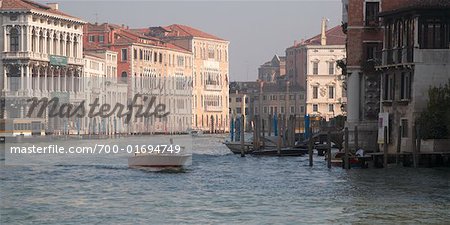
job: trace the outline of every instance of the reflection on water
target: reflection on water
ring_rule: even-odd
[[[33,222],[43,224],[89,224],[95,223],[104,224],[166,224],[185,223],[196,224],[235,223],[250,224],[285,223],[300,224],[370,224],[379,223],[402,224],[446,224],[450,219],[449,211],[450,205],[450,172],[449,168],[421,169],[404,168],[355,170],[345,171],[339,168],[328,170],[322,158],[315,158],[314,168],[308,167],[308,157],[241,157],[229,154],[227,149],[220,143],[225,136],[205,136],[195,137],[193,143],[193,164],[183,171],[171,171],[153,172],[146,170],[128,168],[124,159],[123,164],[74,166],[2,166],[0,179],[1,185],[1,224],[27,224]]]

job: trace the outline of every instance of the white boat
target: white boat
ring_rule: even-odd
[[[167,153],[159,154],[151,153],[153,154],[146,153],[144,154],[137,154],[133,156],[128,158],[128,165],[131,167],[154,167],[158,168],[169,167],[182,167],[186,166],[191,162],[192,158],[192,154],[179,154]]]

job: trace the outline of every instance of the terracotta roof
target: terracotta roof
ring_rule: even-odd
[[[176,45],[164,41],[156,37],[149,36],[144,34],[141,29],[128,29],[127,27],[121,26],[114,24],[102,23],[104,24],[88,24],[87,26],[88,32],[100,31],[101,32],[110,32],[115,29],[115,35],[120,38],[115,37],[114,44],[130,44],[135,43],[152,45],[157,47],[166,48],[181,52],[190,53],[190,51],[186,49]],[[90,46],[86,44],[85,48],[95,48],[101,46],[94,46],[97,44],[93,44]]]
[[[216,36],[202,31],[192,27],[184,25],[178,24],[173,24],[162,28],[172,31],[166,36],[191,37],[198,37],[202,38],[220,40],[224,41],[225,40]]]
[[[330,29],[325,32],[326,38],[326,45],[345,45],[346,41],[346,36],[343,32],[342,29],[343,28],[339,25]],[[303,41],[295,45],[290,47],[290,48],[307,45],[321,45],[321,34],[319,34],[309,39]]]
[[[2,0],[0,6],[0,10],[22,10],[29,11],[33,10],[47,13],[54,14],[62,16],[68,17],[79,20],[82,20],[78,18],[67,14],[59,10],[57,10],[53,9],[46,5],[35,2],[28,0]]]

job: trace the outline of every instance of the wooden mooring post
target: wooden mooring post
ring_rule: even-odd
[[[308,141],[308,145],[309,161],[309,166],[312,167],[313,165],[313,139],[311,133],[312,135],[312,128],[309,128],[309,132],[310,136]]]
[[[397,132],[398,130],[397,135],[397,140],[396,157],[396,164],[399,165],[400,161],[399,156],[400,158],[401,146],[401,134],[402,128],[403,127],[399,126]]]
[[[241,157],[245,157],[245,139],[244,141],[245,135],[244,127],[245,121],[245,117],[243,114],[241,117],[240,131],[240,135],[241,151]]]
[[[281,149],[282,139],[281,137],[282,133],[281,129],[282,125],[282,120],[281,122],[282,118],[281,115],[282,114],[278,115],[278,120],[277,127],[278,133],[277,131],[278,135],[277,148],[277,154],[280,155],[281,155]]]
[[[253,119],[253,123],[254,127],[253,128],[253,146],[254,150],[258,150],[256,149],[258,148],[257,141],[255,141],[258,134],[258,126],[257,122],[258,120],[258,116],[255,115]]]
[[[412,145],[412,150],[413,166],[415,168],[417,168],[418,164],[417,159],[418,161],[417,156],[417,151],[416,146],[417,148],[416,133],[416,126],[414,125],[413,124],[411,137],[412,141],[411,139]]]
[[[385,125],[384,130],[384,137],[383,141],[384,139],[383,146],[383,152],[384,156],[383,165],[384,168],[387,168],[388,154],[388,137],[387,128]]]
[[[269,115],[268,118],[268,136],[271,136],[272,130],[272,126],[273,120],[272,115]]]
[[[329,130],[327,133],[327,166],[330,170],[331,166],[331,133]]]
[[[344,168],[346,169],[350,169],[349,158],[349,134],[348,127],[345,127],[344,132],[344,149],[345,153],[344,158]]]

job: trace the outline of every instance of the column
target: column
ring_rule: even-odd
[[[48,84],[47,86],[48,78],[47,80],[48,76],[48,72],[49,68],[46,68],[44,75],[44,87],[43,89],[46,93],[48,90]]]
[[[27,88],[26,88],[28,92],[32,90],[32,82],[31,78],[32,76],[31,71],[31,67],[28,65],[26,65],[26,74],[27,84]]]
[[[27,29],[26,30],[27,33],[26,34],[27,38],[26,39],[27,44],[26,48],[28,52],[32,52],[32,48],[31,44],[32,38],[32,27],[30,26],[26,26]]]
[[[7,70],[5,65],[4,64],[3,71],[4,71],[3,74],[4,75],[3,78],[4,81],[3,86],[4,84],[3,89],[4,91],[8,91],[8,83]]]
[[[6,26],[2,27],[4,28],[4,51],[7,52],[9,48],[7,41],[8,39],[8,33],[7,28]]]
[[[51,83],[50,88],[49,90],[53,92],[55,89],[54,81],[55,79],[54,74],[54,70],[56,69],[52,68],[51,69]]]
[[[23,52],[25,51],[25,46],[24,46],[25,44],[26,36],[25,32],[26,26],[20,26],[20,41],[21,39],[20,47],[20,51]]]
[[[38,85],[36,85],[36,89],[35,91],[41,92],[40,81],[41,83],[40,78],[40,69],[38,66],[37,73],[36,82],[34,82]]]
[[[20,84],[19,91],[24,91],[25,87],[25,84],[24,71],[25,70],[24,65],[21,65],[21,69],[20,80]]]
[[[71,72],[71,79],[70,86],[71,84],[70,91],[73,92],[75,91],[74,86],[74,78],[75,72],[73,69]]]
[[[352,71],[348,73],[348,78],[347,99],[347,110],[348,114],[347,117],[347,121],[351,123],[351,122],[356,123],[359,121],[359,117],[360,105],[359,107],[360,99],[360,76],[359,71]]]

